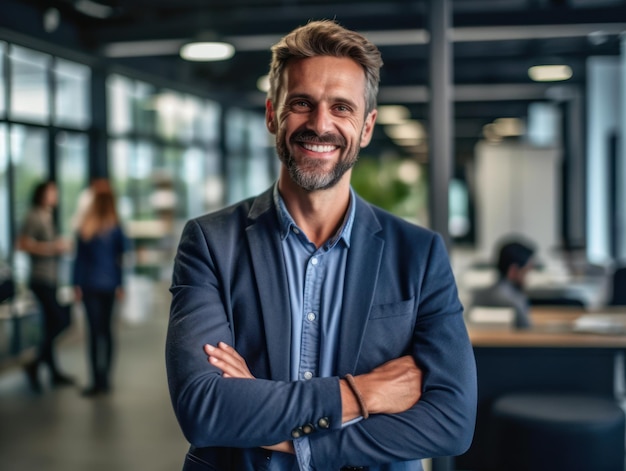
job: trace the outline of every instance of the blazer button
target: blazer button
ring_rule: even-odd
[[[305,435],[311,434],[315,429],[313,425],[311,424],[307,424],[302,427],[302,430]]]
[[[292,430],[291,435],[294,438],[298,438],[302,437],[303,433],[303,429],[300,427],[299,427]]]
[[[330,423],[328,418],[327,417],[323,417],[318,420],[318,426],[323,429],[327,429],[330,427]]]

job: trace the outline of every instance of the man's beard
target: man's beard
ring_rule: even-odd
[[[298,186],[308,191],[324,190],[334,187],[348,170],[354,166],[358,159],[358,150],[348,149],[348,154],[343,158],[338,160],[330,171],[325,171],[326,162],[319,159],[304,157],[299,164],[288,151],[284,133],[278,133],[276,137],[276,149],[279,158],[287,168],[292,179]],[[346,148],[345,139],[340,136],[329,135],[319,136],[310,131],[295,132],[291,139],[292,144],[297,145],[297,142],[306,142],[322,145],[326,144],[337,145],[342,149]]]

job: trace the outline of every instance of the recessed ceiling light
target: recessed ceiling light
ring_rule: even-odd
[[[402,123],[395,125],[385,125],[384,128],[385,133],[392,139],[396,140],[411,139],[425,139],[425,133],[423,125],[418,120],[407,120]]]
[[[180,50],[180,55],[183,59],[191,61],[216,61],[229,59],[235,54],[235,48],[230,44],[222,42],[192,42],[182,46]]]
[[[561,81],[567,80],[573,76],[571,67],[567,65],[539,65],[528,68],[528,76],[534,81],[540,82]]]
[[[263,92],[268,92],[270,88],[269,75],[263,75],[257,79],[256,86],[257,84],[257,89]]]
[[[400,124],[404,122],[410,118],[410,113],[409,109],[404,106],[400,105],[382,105],[378,107],[378,112],[376,120],[377,124]]]
[[[102,4],[92,0],[79,0],[74,4],[74,8],[84,14],[95,18],[104,19],[108,18],[113,15],[114,9],[107,5]]]
[[[522,136],[525,130],[524,127],[524,123],[518,118],[512,117],[507,118],[498,118],[494,120],[494,131],[499,135],[503,137],[513,137]]]

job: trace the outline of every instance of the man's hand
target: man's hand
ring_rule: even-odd
[[[223,342],[219,342],[217,347],[207,344],[204,347],[204,351],[207,355],[209,362],[221,370],[223,378],[242,378],[255,379],[249,370],[245,361],[237,351],[230,346]],[[261,447],[268,450],[293,454],[295,453],[292,441],[284,441],[277,444]]]
[[[422,373],[411,356],[405,356],[390,361],[376,368],[369,373],[353,377],[354,381],[370,414],[392,414],[406,411],[418,401],[422,392]],[[354,395],[344,379],[341,384],[343,415],[344,422],[352,419],[360,415],[358,404]]]
[[[219,342],[217,347],[207,344],[204,346],[204,350],[208,357],[208,361],[222,371],[222,376],[225,378],[243,378],[254,379],[254,377],[249,370],[246,361],[238,353],[235,349],[223,342]]]

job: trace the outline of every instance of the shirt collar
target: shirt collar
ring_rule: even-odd
[[[352,187],[350,187],[349,207],[346,213],[342,224],[334,235],[324,244],[324,248],[328,250],[334,246],[339,240],[343,241],[347,248],[350,246],[350,240],[355,214],[355,196]],[[297,225],[288,211],[283,198],[278,189],[277,182],[274,187],[273,197],[276,208],[279,221],[281,239],[284,240],[292,233],[294,228],[298,230],[300,234],[305,234]]]

